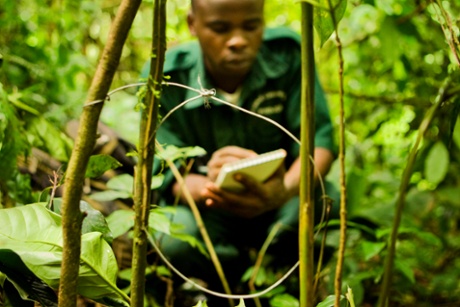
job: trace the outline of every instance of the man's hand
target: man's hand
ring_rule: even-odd
[[[284,167],[280,167],[266,182],[260,183],[249,176],[242,174],[235,174],[235,179],[243,184],[247,188],[242,192],[236,193],[223,190],[218,187],[212,182],[208,182],[201,194],[202,198],[205,199],[205,204],[210,207],[223,209],[245,218],[251,218],[259,215],[265,212],[279,208],[288,200],[288,194],[284,184]]]
[[[251,150],[250,150],[235,146],[226,146],[214,152],[208,164],[208,177],[211,181],[215,181],[222,167],[226,163],[231,162],[258,155],[257,153]]]

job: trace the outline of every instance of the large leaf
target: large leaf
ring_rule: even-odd
[[[6,249],[0,249],[0,271],[4,273],[12,284],[14,284],[19,294],[21,294],[22,299],[29,299],[38,302],[44,306],[52,307],[57,305],[58,300],[56,294],[52,288],[51,288],[45,283],[34,275],[28,268],[21,259],[14,251]]]
[[[107,221],[110,228],[115,238],[122,235],[127,232],[134,227],[134,221],[135,215],[134,211],[130,210],[119,210],[115,211],[107,217]],[[149,227],[154,231],[159,231],[167,234],[171,234],[170,228],[171,224],[170,216],[172,208],[167,208],[159,207],[161,208],[156,208],[150,211],[149,218]]]
[[[111,244],[113,240],[113,236],[108,225],[106,220],[103,214],[99,211],[95,209],[85,201],[80,201],[80,211],[85,213],[85,218],[83,219],[82,228],[82,234],[93,232],[99,232],[103,234],[103,238],[110,244]],[[53,202],[53,206],[54,212],[60,215],[61,211],[62,199],[60,198],[55,198]]]
[[[53,288],[57,288],[59,284],[63,248],[62,243],[61,217],[47,209],[44,204],[34,204],[26,206],[0,210],[0,250],[7,249],[13,250],[33,273]],[[78,285],[78,292],[82,295],[110,306],[128,306],[129,298],[116,286],[117,264],[114,254],[110,247],[99,232],[92,232],[82,235],[80,270]]]
[[[330,12],[329,3],[328,5],[329,0],[321,0],[315,1],[318,5],[314,5],[314,26],[320,38],[320,47],[324,44],[335,30],[335,28]],[[337,25],[342,18],[345,12],[347,5],[347,0],[330,0],[333,10],[335,18]]]

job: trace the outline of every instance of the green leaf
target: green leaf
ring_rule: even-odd
[[[132,175],[126,174],[121,174],[110,179],[107,183],[107,187],[110,189],[120,191],[124,191],[130,193],[132,196],[134,184],[134,179]]]
[[[115,239],[116,238],[126,233],[133,228],[135,215],[134,211],[130,210],[116,210],[107,217],[107,221],[113,235]]]
[[[84,213],[85,217],[82,224],[82,232],[83,234],[91,232],[98,232],[102,233],[105,240],[110,244],[111,244],[113,240],[113,236],[110,230],[106,220],[103,214],[99,211],[93,208],[91,205],[84,201],[80,201],[80,211]],[[53,204],[54,212],[60,215],[61,214],[62,198],[55,198]]]
[[[135,212],[131,210],[118,210],[115,211],[107,217],[107,221],[112,232],[115,238],[124,234],[134,227]],[[170,210],[174,208],[164,207],[159,207],[150,211],[149,216],[149,228],[153,231],[159,231],[169,235],[171,235],[171,213],[175,213],[175,210]]]
[[[102,176],[106,171],[120,167],[122,164],[117,160],[113,157],[109,155],[104,155],[94,155],[90,157],[86,171],[85,178],[96,178]]]
[[[159,231],[167,234],[171,234],[170,229],[171,224],[171,220],[170,215],[168,215],[161,211],[161,208],[157,208],[150,211],[149,218],[149,227],[157,231]]]
[[[321,0],[317,1],[319,5],[314,7],[314,27],[320,38],[320,47],[324,44],[335,30],[334,24],[332,20],[328,3],[328,0]],[[345,12],[347,5],[347,0],[331,0],[331,2],[337,25],[342,18]]]
[[[408,263],[407,263],[400,259],[395,259],[395,266],[410,282],[414,284],[415,282],[415,276],[413,271],[411,267],[409,267]]]
[[[21,133],[23,130],[12,106],[8,102],[2,85],[0,82],[0,170],[0,179],[7,180],[14,176],[16,169],[17,161],[17,157],[25,148],[26,143]]]
[[[60,161],[65,162],[69,160],[70,156],[73,146],[73,140],[71,139],[61,131],[53,124],[42,117],[37,117],[30,122],[27,128],[28,133],[28,137],[31,143],[38,148],[42,149],[48,153],[54,158]]]
[[[293,296],[287,293],[284,293],[276,295],[270,300],[270,306],[275,307],[298,307],[299,305],[299,300]]]
[[[452,137],[454,141],[458,148],[460,148],[460,117],[457,117],[457,118],[452,135]]]
[[[327,297],[321,302],[316,306],[318,307],[329,307],[334,306],[335,302],[335,295],[330,295]],[[342,295],[341,297],[341,301],[343,299]]]
[[[378,254],[383,250],[386,245],[386,243],[384,242],[374,242],[364,241],[361,245],[362,247],[365,259],[367,261],[373,257]]]
[[[59,288],[60,270],[62,263],[63,238],[61,220],[60,216],[46,209],[45,204],[33,204],[25,206],[0,210],[0,249],[11,249],[17,254],[31,271],[51,287]],[[111,306],[128,306],[129,298],[116,285],[116,280],[118,268],[117,262],[111,248],[99,232],[92,232],[82,235],[82,241],[80,263],[80,270],[78,282],[78,293],[96,301],[104,303],[110,302]]]
[[[24,263],[21,259],[14,251],[7,249],[0,249],[0,271],[4,273],[14,286],[23,299],[29,299],[38,302],[44,306],[58,306],[57,296],[53,289],[33,274]]]
[[[443,181],[448,171],[449,165],[449,153],[445,145],[440,141],[439,141],[433,145],[428,154],[425,160],[424,171],[425,178],[430,182],[436,185]]]
[[[89,196],[91,198],[98,201],[111,201],[117,199],[128,199],[133,197],[134,196],[130,193],[123,191],[108,190],[106,191],[99,192],[95,192]]]
[[[197,146],[191,147],[184,147],[180,148],[176,146],[172,145],[168,145],[161,153],[158,153],[158,157],[164,160],[168,160],[174,161],[181,158],[186,158],[205,155],[206,151],[202,148]]]
[[[164,175],[162,174],[160,174],[152,177],[151,188],[153,190],[157,189],[163,184],[164,180]]]

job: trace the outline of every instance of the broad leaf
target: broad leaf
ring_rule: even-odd
[[[320,47],[324,44],[335,30],[335,28],[330,12],[331,11],[328,4],[329,0],[320,0],[315,2],[319,4],[314,6],[314,27],[320,38]],[[347,5],[347,0],[330,0],[333,10],[335,18],[337,25],[342,18],[345,12]]]
[[[90,157],[86,171],[85,176],[87,178],[96,178],[102,176],[106,171],[120,167],[122,164],[117,160],[113,157],[109,155],[105,155],[99,154],[101,155],[94,155]]]
[[[135,212],[131,210],[117,210],[110,214],[107,218],[108,225],[112,232],[115,238],[122,235],[127,232],[134,227]],[[171,234],[170,228],[171,226],[170,214],[171,212],[170,208],[163,208],[159,207],[161,208],[156,208],[150,211],[149,216],[149,227],[154,231],[159,231],[167,234]]]
[[[45,204],[34,204],[21,207],[0,210],[0,249],[9,249],[14,251],[34,274],[53,288],[58,288],[62,261],[62,239],[61,220],[60,216],[46,209]],[[116,286],[117,264],[114,254],[110,247],[99,232],[92,232],[82,235],[82,243],[79,280],[78,281],[78,290],[81,295],[106,304],[110,302],[109,306],[128,306],[129,298]]]
[[[449,153],[445,145],[440,141],[433,145],[428,154],[425,160],[425,166],[424,170],[425,178],[430,182],[436,185],[440,183],[445,177],[448,171],[449,165]]]
[[[110,189],[114,190],[127,192],[131,194],[131,196],[133,192],[134,180],[133,176],[128,174],[121,174],[110,179],[107,183],[107,187]]]
[[[115,239],[116,238],[126,233],[133,228],[135,215],[134,211],[130,210],[116,210],[107,217],[107,222],[112,233]]]
[[[16,288],[23,299],[30,299],[38,302],[44,306],[57,306],[58,301],[57,296],[53,289],[33,274],[24,263],[21,259],[14,251],[6,249],[0,249],[0,271],[6,275],[8,279]]]
[[[85,218],[83,219],[82,228],[82,234],[93,232],[98,232],[102,233],[105,240],[110,244],[111,244],[113,240],[113,236],[110,230],[106,220],[103,214],[99,211],[95,209],[85,201],[80,201],[80,211],[85,213]],[[60,198],[55,198],[53,204],[54,212],[60,215],[61,211],[62,199]]]

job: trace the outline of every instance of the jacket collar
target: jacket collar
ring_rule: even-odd
[[[251,70],[244,83],[241,96],[240,101],[244,101],[247,96],[252,92],[261,89],[266,83],[268,79],[272,79],[279,78],[288,71],[288,65],[280,55],[274,54],[269,50],[267,45],[263,43],[261,46],[258,54]],[[196,89],[202,89],[209,90],[213,89],[208,73],[206,71],[201,50],[196,53],[196,63],[189,72],[189,86]],[[202,97],[189,102],[183,108],[190,109],[200,107],[205,103]],[[187,90],[185,99],[190,99],[199,95],[196,91]],[[210,99],[209,102],[215,105],[222,105],[222,103]]]

